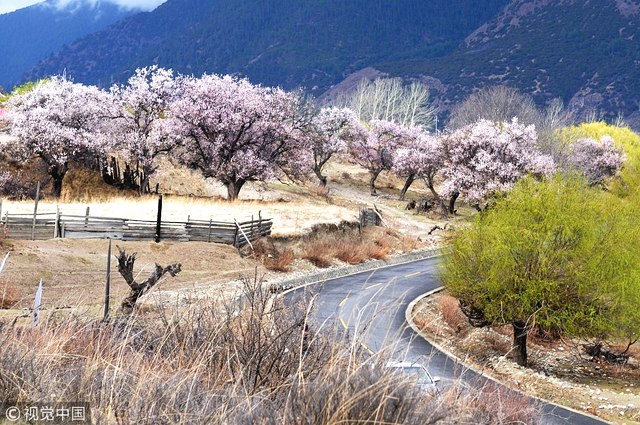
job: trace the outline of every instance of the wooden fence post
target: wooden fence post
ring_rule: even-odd
[[[90,212],[90,208],[88,205],[86,209],[85,220],[85,224],[84,222],[85,228],[88,226]]]
[[[158,202],[157,213],[156,228],[155,243],[159,243],[161,239],[161,231],[162,209],[163,199],[162,195],[159,195]]]
[[[60,231],[59,233],[60,216],[60,212],[59,205],[57,205],[56,208],[56,216],[54,224],[54,236],[53,234],[54,239],[59,237]]]
[[[107,264],[106,281],[105,294],[105,302],[104,309],[103,322],[107,320],[109,312],[110,294],[110,288],[111,266],[112,239],[109,239],[108,253]]]
[[[212,220],[211,218],[209,222],[208,233],[207,242],[210,243],[211,239],[212,222]]]
[[[34,209],[33,217],[32,228],[31,240],[35,240],[35,229],[36,225],[37,211],[40,193],[40,183],[38,180],[37,186],[35,202]]]
[[[236,225],[234,235],[233,246],[239,249],[238,237],[238,233],[239,227],[236,220],[234,218],[234,221]]]

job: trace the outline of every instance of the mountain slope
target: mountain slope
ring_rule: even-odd
[[[132,15],[134,11],[120,8],[110,3],[100,2],[93,4],[88,2],[72,3],[63,8],[54,7],[52,0],[9,13],[0,15],[0,78],[0,85],[8,90],[22,79],[23,75],[34,66],[43,58],[62,48],[65,43],[69,43],[77,38],[102,29],[123,18]]]
[[[155,63],[185,73],[239,73],[261,83],[289,87],[305,86],[318,92],[339,81],[348,73],[380,61],[436,57],[451,51],[472,31],[500,10],[509,0],[429,0],[354,0],[339,2],[323,0],[170,0],[153,11],[135,16],[75,42],[41,63],[30,73],[30,78],[58,73],[65,69],[78,81],[105,84],[128,77],[136,67]]]
[[[493,19],[471,34],[459,48],[446,57],[421,61],[407,61],[381,65],[377,69],[396,75],[434,77],[446,84],[445,104],[456,103],[473,90],[482,86],[504,84],[516,87],[528,94],[532,94],[538,103],[543,104],[555,97],[560,97],[584,115],[601,110],[609,119],[619,113],[631,117],[640,107],[640,2],[629,0],[515,0]]]

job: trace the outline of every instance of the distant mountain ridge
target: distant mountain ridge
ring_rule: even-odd
[[[105,86],[128,78],[137,67],[156,63],[186,74],[227,73],[245,76],[258,83],[282,86],[289,89],[301,86],[318,95],[337,85],[340,89],[353,86],[359,76],[388,75],[423,80],[432,87],[438,105],[444,113],[470,93],[483,86],[505,84],[532,95],[541,106],[559,96],[583,117],[601,112],[610,120],[620,113],[636,128],[640,128],[640,0],[351,0],[339,2],[326,0],[169,0],[151,12],[137,14],[75,41],[41,62],[25,78],[32,79],[65,71],[77,81]]]
[[[155,63],[185,73],[231,73],[244,75],[258,82],[290,88],[303,86],[318,93],[338,82],[349,73],[380,61],[435,57],[453,50],[468,34],[495,15],[509,0],[393,0],[353,0],[337,2],[330,0],[169,0],[152,12],[139,14],[79,40],[39,64],[28,77],[33,78],[66,70],[78,81],[103,84],[127,78],[136,67]]]
[[[630,121],[636,128],[640,127],[640,2],[629,0],[514,0],[496,16],[468,36],[459,48],[445,57],[420,61],[408,61],[380,65],[377,69],[390,74],[416,78],[428,76],[444,83],[443,102],[444,107],[457,103],[474,89],[489,85],[503,84],[515,87],[534,97],[539,104],[543,104],[559,96],[583,118],[591,114],[602,112],[605,118],[613,119],[619,113]]]
[[[9,13],[0,15],[0,82],[0,86],[8,90],[23,80],[23,75],[45,57],[61,49],[65,44],[85,35],[98,31],[119,20],[136,13],[136,10],[126,10],[106,1],[90,2],[73,2],[62,8],[54,6],[51,0]]]

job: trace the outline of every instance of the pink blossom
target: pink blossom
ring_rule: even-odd
[[[355,141],[355,139],[364,137],[365,130],[353,111],[347,108],[330,107],[321,109],[312,119],[309,127],[305,132],[313,154],[314,163],[313,170],[320,181],[322,185],[326,185],[326,177],[322,174],[322,170],[326,163],[336,154],[345,152],[348,144]]]
[[[482,202],[494,194],[510,190],[518,179],[529,173],[540,176],[552,174],[556,169],[552,158],[541,153],[537,146],[537,136],[534,126],[521,125],[515,117],[511,122],[500,123],[484,120],[444,135],[442,139],[446,159],[443,171],[444,180],[442,190],[446,196],[459,194],[471,204],[479,207]]]
[[[202,171],[204,176],[218,179],[227,187],[229,199],[235,199],[243,185],[248,181],[263,180],[276,177],[285,170],[294,171],[302,167],[309,167],[310,155],[302,141],[301,130],[294,127],[297,110],[297,97],[278,88],[267,88],[254,85],[246,80],[228,76],[205,75],[200,78],[184,77],[179,79],[181,95],[170,104],[171,128],[183,139],[183,146],[175,152],[175,156],[184,164]]]
[[[61,77],[53,77],[41,83],[32,91],[11,97],[8,103],[9,112],[7,116],[11,125],[11,135],[19,139],[14,154],[25,159],[34,155],[39,157],[49,166],[49,174],[53,177],[54,195],[59,195],[62,185],[62,180],[68,169],[68,162],[73,159],[77,160],[89,155],[101,154],[104,149],[104,118],[112,113],[109,109],[112,104],[109,94],[93,86],[87,86],[73,83]]]
[[[605,178],[615,176],[620,170],[625,160],[625,155],[623,150],[615,146],[614,141],[610,136],[603,136],[600,141],[590,138],[583,138],[578,140],[570,146],[569,160],[569,164],[583,173],[590,183],[595,184],[603,182]]]
[[[376,195],[375,181],[381,172],[387,170],[391,170],[393,166],[395,152],[397,148],[408,142],[411,138],[415,138],[420,131],[418,127],[407,128],[394,122],[382,120],[372,120],[369,124],[365,137],[359,137],[352,141],[349,146],[349,151],[354,161],[368,170],[370,174],[370,190],[372,195]]]
[[[154,173],[157,167],[153,160],[162,153],[170,151],[175,144],[166,125],[165,118],[169,104],[176,92],[176,84],[172,71],[153,66],[148,68],[137,69],[135,73],[128,81],[127,85],[114,85],[111,89],[111,93],[116,104],[117,109],[113,118],[108,121],[108,131],[110,136],[109,147],[118,152],[128,161],[137,161],[142,167],[146,180]],[[146,186],[146,182],[142,182],[142,187]]]

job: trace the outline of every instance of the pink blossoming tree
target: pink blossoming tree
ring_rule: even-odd
[[[181,95],[170,104],[171,127],[182,139],[182,147],[175,151],[176,156],[183,164],[202,171],[204,176],[217,179],[226,186],[229,200],[236,200],[244,184],[250,181],[260,181],[276,177],[286,170],[294,172],[301,167],[310,167],[309,151],[303,144],[301,135],[294,125],[298,108],[298,96],[276,88],[268,88],[255,85],[246,80],[228,76],[205,75],[200,78],[184,77],[179,80]]]
[[[25,159],[35,155],[43,160],[52,179],[52,195],[60,197],[63,180],[69,168],[70,161],[85,159],[89,156],[102,154],[104,146],[103,130],[104,118],[113,112],[108,110],[112,104],[109,94],[93,86],[86,86],[69,81],[62,77],[54,77],[40,83],[31,91],[12,96],[8,102],[8,116],[11,126],[11,134],[19,139],[16,154]]]
[[[353,111],[347,108],[330,107],[321,109],[312,119],[309,127],[305,133],[309,139],[309,143],[313,152],[313,170],[320,182],[321,186],[326,186],[327,180],[322,171],[327,162],[335,155],[345,151],[349,143],[353,143],[358,139],[366,138],[366,131],[364,127],[360,122]]]
[[[120,153],[126,162],[138,163],[142,170],[138,186],[141,193],[148,189],[150,178],[157,169],[156,157],[171,150],[175,142],[164,124],[168,107],[176,91],[176,84],[172,71],[152,66],[152,67],[137,69],[135,73],[128,81],[127,85],[115,85],[110,89],[117,106],[116,114],[109,123],[110,147]]]
[[[391,121],[377,120],[372,120],[369,124],[365,138],[357,138],[350,143],[349,147],[349,151],[354,161],[368,170],[370,175],[369,187],[372,196],[377,196],[377,191],[375,185],[376,180],[382,171],[391,170],[393,165],[395,150],[412,138],[416,137],[414,129],[409,129]]]
[[[568,160],[569,165],[583,173],[590,184],[602,184],[606,178],[615,176],[620,171],[625,160],[625,155],[623,150],[615,146],[614,141],[610,136],[603,136],[600,141],[590,138],[583,138],[576,141],[570,146]]]
[[[439,201],[440,197],[435,188],[434,180],[436,175],[442,168],[444,164],[444,154],[441,141],[436,137],[427,133],[421,132],[405,141],[403,145],[397,148],[394,159],[393,170],[398,175],[406,178],[405,183],[400,194],[400,200],[404,200],[407,191],[413,182],[417,179],[423,179],[430,190],[435,199]]]
[[[542,154],[537,146],[537,135],[533,125],[526,126],[519,123],[515,117],[511,122],[498,123],[486,120],[482,120],[445,135],[442,137],[445,160],[443,171],[444,182],[442,187],[443,195],[450,197],[449,213],[453,213],[456,199],[460,196],[480,211],[484,202],[493,195],[510,190],[518,179],[528,174],[540,176],[549,175],[555,171],[554,160],[549,156]]]

